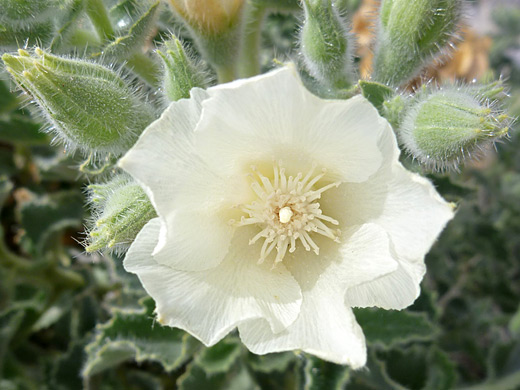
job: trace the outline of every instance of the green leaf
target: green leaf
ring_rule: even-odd
[[[342,390],[349,381],[350,377],[350,371],[348,367],[331,363],[307,354],[304,365],[304,369],[303,390],[321,390],[323,389],[338,390]]]
[[[54,194],[41,196],[34,196],[28,201],[19,205],[20,221],[25,232],[24,240],[28,241],[32,252],[36,255],[41,255],[44,251],[51,237],[67,228],[75,227],[80,229],[82,225],[83,209],[83,197],[80,193],[73,191],[65,191]]]
[[[128,360],[134,360],[139,363],[145,361],[156,361],[163,365],[166,371],[174,370],[190,358],[197,347],[192,338],[184,332],[176,328],[164,327],[155,322],[153,311],[154,305],[152,298],[141,300],[144,310],[131,312],[115,311],[113,317],[109,322],[99,326],[94,340],[86,347],[87,359],[83,369],[83,375],[86,377],[94,375]]]
[[[380,360],[376,355],[374,349],[369,349],[368,354],[366,368],[362,370],[352,371],[351,374],[350,386],[347,386],[347,390],[409,390],[393,380],[388,374],[385,362]]]
[[[67,6],[64,16],[60,22],[60,27],[56,33],[50,45],[50,50],[53,52],[64,44],[73,31],[78,25],[78,19],[82,14],[85,9],[85,0],[69,0]]]
[[[199,366],[195,363],[191,363],[184,374],[179,379],[177,383],[179,390],[233,390],[261,390],[254,382],[250,375],[243,365],[237,365],[227,372],[226,373],[212,374],[213,375],[208,374]]]
[[[376,309],[354,309],[356,318],[364,333],[369,344],[374,344],[385,347],[389,347],[413,341],[423,341],[433,339],[437,333],[437,329],[428,319],[426,315],[413,312]]]
[[[0,120],[0,141],[15,145],[41,145],[49,143],[49,137],[44,133],[40,131],[41,126],[35,123],[28,117],[20,115],[12,115],[8,121],[4,120]]]
[[[126,35],[117,38],[103,50],[103,54],[107,56],[119,58],[125,58],[130,54],[141,49],[146,40],[149,38],[153,31],[158,14],[160,2],[156,1],[151,6],[131,27]]]
[[[83,383],[81,375],[81,366],[84,359],[84,353],[85,341],[81,340],[72,344],[67,352],[54,361],[51,371],[50,385],[52,389],[56,390],[83,389]]]
[[[453,389],[457,378],[456,372],[456,368],[454,363],[445,352],[434,346],[429,353],[428,360],[427,383],[423,390],[449,390]]]
[[[294,352],[284,352],[282,353],[274,353],[263,355],[258,355],[251,353],[248,354],[247,363],[254,371],[263,373],[282,372],[286,371],[289,365],[296,360],[296,356]]]
[[[384,101],[390,98],[395,92],[389,87],[381,83],[363,80],[360,80],[358,84],[361,90],[362,95],[367,99],[381,112],[383,105]]]
[[[235,364],[240,355],[242,348],[240,341],[234,338],[229,337],[211,347],[203,349],[197,357],[196,356],[195,362],[209,375],[217,373],[221,373],[229,371],[231,367]]]

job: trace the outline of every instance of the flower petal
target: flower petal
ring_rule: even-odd
[[[379,168],[382,158],[377,142],[387,124],[368,101],[361,96],[344,101],[320,99],[306,90],[292,67],[286,67],[264,75],[219,86],[207,91],[211,97],[203,102],[203,111],[197,129],[198,136],[197,146],[208,163],[231,175],[254,161],[289,160],[298,160],[299,172],[310,160],[324,167],[344,181],[360,182],[365,180]]]
[[[259,320],[248,321],[239,325],[240,336],[245,345],[254,353],[262,354],[296,349],[300,349],[324,359],[340,364],[348,364],[355,368],[363,366],[366,360],[366,348],[363,334],[354,317],[350,308],[345,305],[344,298],[345,289],[367,280],[372,280],[395,270],[397,266],[396,261],[392,258],[386,233],[376,225],[368,224],[345,233],[346,238],[341,250],[340,261],[324,256],[313,256],[310,252],[296,251],[293,258],[289,260],[288,267],[302,288],[303,300],[301,311],[296,321],[285,330],[279,333],[273,333],[265,321]]]
[[[265,318],[274,331],[280,331],[293,322],[297,317],[301,303],[301,294],[298,284],[283,266],[273,271],[267,266],[258,266],[251,258],[246,238],[239,234],[234,237],[232,249],[220,265],[212,270],[191,272],[179,271],[155,262],[151,254],[157,242],[160,229],[160,219],[154,219],[148,223],[138,236],[126,256],[124,264],[126,270],[137,274],[146,290],[156,300],[159,322],[186,330],[207,345],[213,345],[221,339],[239,323],[245,320],[256,318]]]
[[[424,257],[446,224],[453,216],[453,207],[442,199],[433,186],[427,179],[406,170],[398,160],[399,155],[393,134],[382,136],[381,147],[385,160],[378,172],[367,181],[362,183],[346,183],[335,189],[331,189],[321,201],[325,215],[332,210],[336,210],[335,218],[343,225],[352,225],[363,224],[368,222],[378,224],[388,233],[396,258],[401,265],[394,273],[365,284],[347,292],[347,304],[354,306],[377,306],[389,309],[401,309],[413,303],[420,293],[419,285],[424,274]],[[346,198],[351,206],[344,207]]]
[[[194,145],[194,135],[193,131],[200,116],[202,101],[208,97],[205,91],[194,88],[191,99],[175,102],[164,112],[161,118],[148,127],[133,148],[120,160],[119,165],[128,172],[142,184],[163,222],[160,242],[154,253],[158,262],[176,267],[182,270],[199,270],[208,269],[218,265],[227,252],[233,232],[226,217],[218,209],[222,207],[222,200],[229,191],[229,180],[224,182],[198,155]],[[239,185],[234,185],[238,192]]]

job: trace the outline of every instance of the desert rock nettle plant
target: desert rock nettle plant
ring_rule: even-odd
[[[183,329],[207,346],[213,346],[236,329],[244,345],[255,354],[298,350],[305,351],[305,372],[312,377],[312,364],[323,364],[313,356],[357,369],[368,363],[364,324],[377,327],[378,315],[400,324],[422,320],[407,312],[388,312],[358,308],[405,309],[418,298],[425,269],[424,257],[448,221],[454,216],[455,205],[444,200],[424,175],[460,170],[464,163],[484,154],[487,146],[507,136],[513,119],[504,112],[505,88],[502,80],[471,84],[426,82],[412,90],[410,81],[419,79],[424,67],[447,53],[456,41],[467,4],[461,0],[382,0],[378,9],[372,78],[360,81],[355,59],[356,37],[350,30],[350,18],[357,2],[345,0],[196,0],[142,1],[66,0],[42,1],[0,0],[0,46],[5,70],[33,110],[42,116],[45,130],[78,161],[78,171],[89,179],[88,194],[92,215],[87,224],[86,252],[125,257],[124,268],[137,276],[155,303],[154,315],[162,325]],[[192,340],[152,323],[138,323],[121,313],[112,321],[126,323],[131,332],[157,333],[156,341],[184,345],[175,364],[162,356],[173,352],[132,343],[127,356],[158,361],[170,370],[194,360],[184,379],[183,387],[201,366],[209,374],[211,355]],[[261,34],[266,15],[277,10],[301,15],[297,50],[267,63],[261,57]],[[85,378],[111,366],[103,348],[125,349],[106,336],[113,324],[99,328],[83,371]],[[232,352],[240,346],[232,334],[219,343]],[[348,382],[347,376],[338,376],[336,386]],[[154,302],[145,301],[149,316]]]

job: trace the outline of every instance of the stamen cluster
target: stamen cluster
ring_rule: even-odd
[[[337,226],[340,222],[323,214],[318,201],[324,192],[334,187],[338,187],[341,182],[335,182],[321,186],[317,185],[326,175],[325,168],[316,174],[316,165],[314,165],[304,177],[301,172],[294,176],[286,176],[286,172],[279,162],[273,165],[273,178],[271,179],[263,175],[256,167],[252,165],[251,186],[258,199],[246,205],[240,205],[239,208],[248,215],[242,217],[236,226],[258,225],[263,229],[249,241],[250,246],[262,238],[264,239],[258,263],[263,263],[275,248],[277,252],[275,260],[275,264],[282,261],[287,252],[292,253],[296,250],[296,244],[299,240],[307,251],[313,250],[318,256],[319,248],[311,235],[315,233],[339,242],[340,230],[329,227],[326,223]]]

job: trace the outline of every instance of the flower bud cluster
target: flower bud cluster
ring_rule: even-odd
[[[70,150],[80,149],[97,154],[111,153],[115,155],[120,155],[130,148],[147,125],[155,119],[155,113],[151,105],[147,103],[119,73],[99,64],[83,60],[66,58],[55,56],[36,48],[33,54],[20,49],[17,55],[4,54],[2,58],[8,70],[20,87],[32,97],[49,123],[57,139],[62,140]]]

